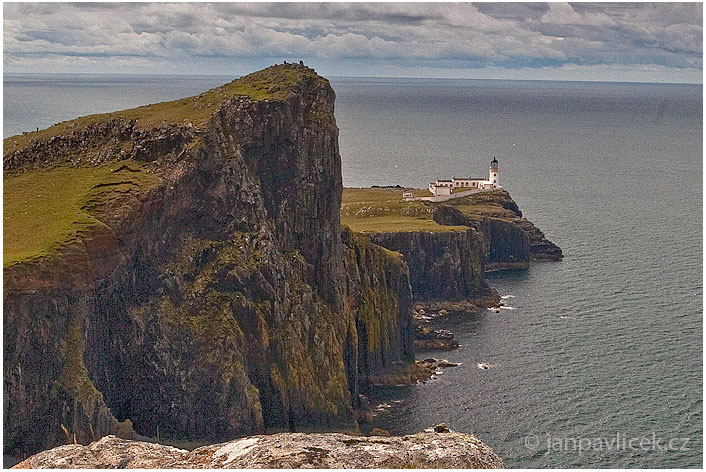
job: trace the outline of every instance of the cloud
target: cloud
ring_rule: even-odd
[[[19,64],[39,63],[48,57],[119,58],[138,58],[169,68],[169,62],[182,63],[190,58],[211,58],[212,64],[243,60],[303,60],[323,63],[356,60],[388,67],[395,63],[404,68],[426,67],[431,60],[451,69],[505,68],[510,69],[580,66],[642,67],[652,65],[664,70],[685,69],[695,71],[702,69],[702,4],[668,3],[653,4],[541,3],[518,4],[498,3],[374,3],[213,3],[83,3],[79,4],[5,3],[4,8],[4,59],[6,67],[19,70]]]

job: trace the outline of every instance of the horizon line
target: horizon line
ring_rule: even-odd
[[[588,83],[633,84],[652,84],[675,85],[699,85],[703,86],[703,81],[699,82],[675,82],[653,81],[631,81],[609,80],[571,79],[545,79],[523,78],[476,78],[454,77],[398,76],[359,76],[337,75],[325,75],[324,78],[348,79],[376,79],[449,80],[488,81],[546,82],[565,82]],[[187,77],[234,77],[235,80],[248,74],[235,76],[227,74],[194,74],[172,73],[154,73],[94,72],[16,72],[3,70],[3,77],[8,74],[27,75],[94,75],[117,76],[164,76]]]

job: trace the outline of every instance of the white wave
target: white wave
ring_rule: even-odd
[[[499,307],[500,309],[509,310],[515,310],[516,308],[517,307],[505,306],[504,305]]]
[[[515,296],[513,295],[505,295],[501,296],[501,299],[515,298]]]

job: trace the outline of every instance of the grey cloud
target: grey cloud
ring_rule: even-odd
[[[435,4],[417,3],[276,3],[159,3],[79,4],[5,3],[4,8],[5,64],[14,64],[21,58],[52,55],[161,58],[197,56],[233,58],[281,57],[337,59],[356,58],[361,60],[412,63],[426,67],[430,60],[451,67],[515,66],[542,67],[548,64],[609,65],[652,64],[670,68],[702,68],[702,5],[693,3],[629,4],[572,3],[568,4],[519,3]]]

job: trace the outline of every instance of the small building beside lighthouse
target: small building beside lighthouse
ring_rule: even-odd
[[[440,179],[429,184],[429,189],[434,196],[450,195],[456,189],[471,190],[475,189],[480,190],[490,190],[500,188],[499,179],[499,165],[497,159],[494,157],[490,164],[488,178],[479,178],[473,177],[461,178],[453,177],[449,180]]]

